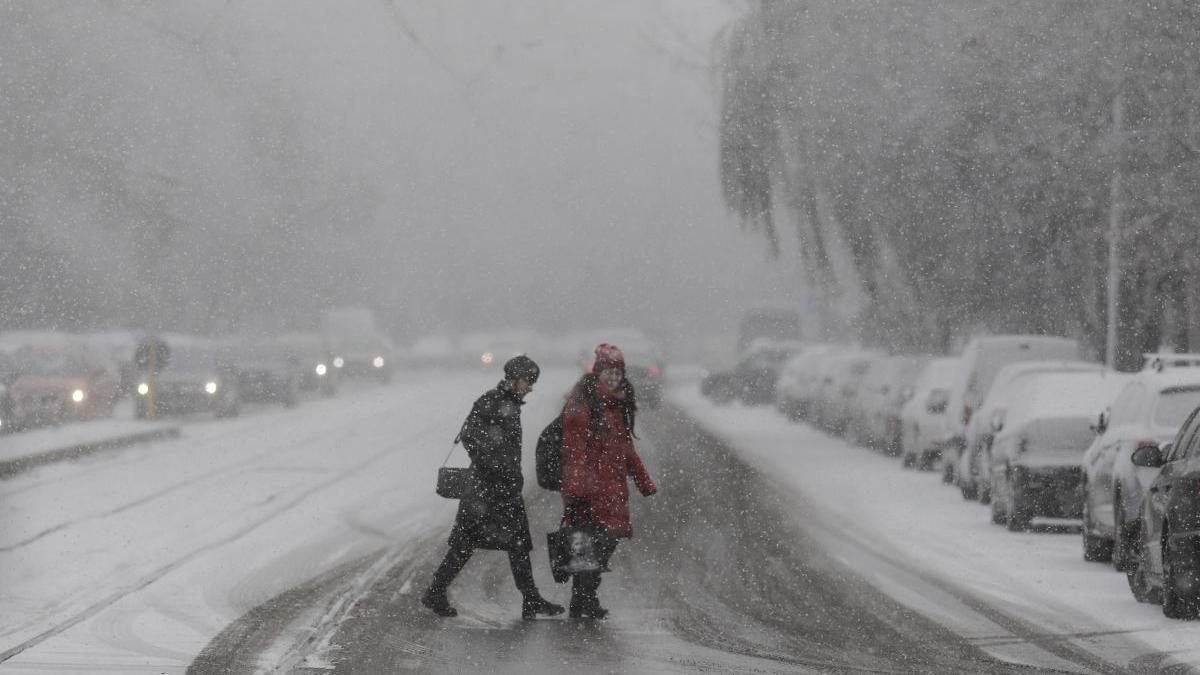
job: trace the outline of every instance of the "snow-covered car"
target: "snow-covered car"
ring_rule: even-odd
[[[1127,574],[1131,591],[1140,602],[1161,602],[1164,615],[1170,618],[1195,618],[1200,615],[1200,489],[1200,413],[1199,408],[1192,411],[1171,442],[1163,447],[1146,445],[1135,450],[1130,461],[1137,467],[1156,471],[1157,475],[1150,484],[1140,510],[1141,526],[1137,564]]]
[[[914,392],[913,385],[929,357],[907,356],[888,356],[872,362],[859,388],[848,435],[858,442],[881,450],[892,455],[900,455],[901,431],[900,413],[903,406]]]
[[[960,454],[959,465],[956,469],[957,482],[964,499],[970,500],[977,499],[986,504],[990,499],[990,483],[988,455],[995,433],[1003,427],[1007,412],[1024,394],[1024,387],[1034,374],[1050,372],[1102,372],[1107,368],[1101,364],[1082,361],[1048,361],[1021,361],[1005,366],[998,371],[979,409],[972,415],[965,432],[965,450]]]
[[[835,348],[824,345],[816,345],[789,359],[782,368],[776,386],[775,406],[778,411],[794,421],[809,418],[813,401],[819,388],[822,364],[837,352]]]
[[[161,335],[152,338],[167,346],[167,359],[155,367],[156,372],[140,371],[135,387],[135,416],[139,418],[160,417],[210,411],[218,417],[236,416],[240,411],[240,399],[237,374],[229,347],[203,338],[185,335]]]
[[[112,415],[118,392],[118,382],[104,366],[92,358],[88,351],[79,346],[65,345],[61,346],[28,346],[16,350],[13,355],[16,372],[9,390],[12,425],[18,429]]]
[[[957,357],[939,357],[927,363],[913,384],[913,394],[900,410],[902,463],[905,468],[917,467],[922,469],[931,468],[938,459],[953,435],[953,428],[948,418],[948,408],[951,390],[961,367],[961,359]]]
[[[1010,531],[1024,531],[1035,517],[1079,518],[1082,514],[1083,492],[1082,457],[1095,436],[1094,424],[1099,412],[1109,407],[1131,376],[1113,371],[1096,372],[1081,371],[1043,373],[1032,375],[1020,398],[1008,410],[1003,428],[996,433],[990,454],[991,502],[992,522],[1006,525]]]
[[[1137,373],[1116,398],[1111,407],[1097,423],[1098,435],[1083,457],[1084,483],[1084,509],[1082,533],[1085,559],[1096,561],[1110,560],[1118,570],[1126,571],[1136,562],[1140,508],[1147,489],[1157,475],[1158,469],[1134,466],[1130,458],[1139,447],[1163,446],[1174,438],[1186,418],[1200,403],[1200,368],[1173,368],[1162,371],[1148,371]]]
[[[835,434],[844,434],[854,413],[854,404],[860,386],[872,363],[886,356],[880,352],[855,350],[832,357],[822,379],[822,388],[815,407],[814,422],[819,426]]]
[[[1078,341],[1069,338],[1037,335],[1006,334],[976,337],[969,341],[962,351],[963,366],[958,380],[951,389],[950,412],[949,420],[953,424],[954,434],[942,457],[943,481],[957,484],[957,470],[959,459],[965,447],[966,428],[983,401],[1000,369],[1007,364],[1024,361],[1057,360],[1077,360],[1081,356]]]

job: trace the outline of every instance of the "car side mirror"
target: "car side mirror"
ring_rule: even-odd
[[[1106,432],[1108,425],[1108,415],[1106,411],[1102,411],[1099,415],[1096,424],[1093,428],[1097,434],[1103,434]]]
[[[1003,411],[997,410],[994,411],[990,420],[990,425],[993,432],[996,433],[1000,432],[1004,426],[1005,416]]]
[[[1131,457],[1131,461],[1135,466],[1149,468],[1158,468],[1163,467],[1165,454],[1158,446],[1143,446],[1136,449]]]

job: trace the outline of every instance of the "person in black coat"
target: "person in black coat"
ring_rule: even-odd
[[[471,494],[461,500],[448,543],[449,549],[422,600],[422,604],[440,616],[452,617],[458,614],[447,599],[447,588],[471,557],[474,549],[504,550],[508,552],[511,570],[518,590],[523,594],[522,619],[534,619],[539,614],[554,616],[563,612],[563,607],[545,600],[536,587],[530,559],[532,540],[522,492],[524,480],[521,467],[522,435],[520,408],[539,375],[539,368],[530,357],[522,355],[510,359],[504,366],[505,379],[476,400],[459,436],[470,457],[475,480]]]

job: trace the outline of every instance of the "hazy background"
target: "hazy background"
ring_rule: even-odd
[[[799,275],[789,258],[770,263],[764,241],[744,234],[722,204],[718,173],[719,76],[713,62],[718,35],[744,7],[716,0],[486,3],[463,0],[88,2],[30,0],[0,3],[0,207],[0,328],[167,328],[218,334],[243,328],[312,328],[321,309],[346,303],[373,307],[396,337],[530,324],[547,329],[634,324],[662,337],[726,331],[741,304],[763,298],[799,298]]]

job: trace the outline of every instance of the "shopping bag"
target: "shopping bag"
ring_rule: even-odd
[[[573,574],[581,572],[604,572],[609,571],[601,559],[597,546],[599,538],[607,535],[595,527],[583,526],[564,526],[558,530],[547,534],[547,544],[553,581],[564,584]]]

